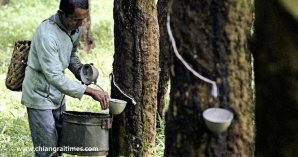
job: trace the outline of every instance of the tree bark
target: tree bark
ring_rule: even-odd
[[[9,0],[0,0],[0,4],[3,5],[7,5],[9,2]]]
[[[159,37],[159,33],[156,4],[154,0],[114,0],[114,22],[115,50],[113,66],[113,72],[115,76],[115,81],[120,88],[128,95],[134,98],[137,104],[133,105],[131,100],[125,97],[113,84],[111,92],[112,97],[126,100],[128,103],[123,113],[114,117],[112,136],[113,151],[109,153],[111,156],[140,157],[154,156],[156,125],[157,95],[159,76],[158,70],[159,68],[159,45],[158,41]]]
[[[270,156],[289,157],[295,157],[298,153],[298,101],[297,97],[298,89],[298,61],[298,28],[297,19],[290,14],[278,0],[265,0],[261,1],[256,1],[255,8],[255,28],[252,46],[252,50],[254,57],[255,76],[256,96],[256,125],[257,129],[256,142],[256,157],[266,157]]]
[[[166,115],[166,126],[165,133],[166,140],[165,157],[179,156],[195,157],[210,156],[214,157],[253,156],[254,144],[253,114],[254,110],[253,99],[253,91],[251,86],[252,78],[251,55],[247,47],[247,42],[250,35],[250,31],[252,19],[252,10],[250,2],[246,1],[232,0],[173,0],[170,13],[171,25],[173,34],[176,41],[178,51],[182,57],[194,70],[210,80],[216,81],[219,91],[219,96],[215,98],[211,96],[211,85],[194,76],[175,56],[174,62],[171,68],[171,80],[170,105]],[[234,113],[234,118],[231,125],[226,132],[219,134],[215,134],[211,132],[206,128],[202,115],[203,111],[211,107],[218,107],[227,109]]]
[[[157,112],[162,120],[164,117],[164,113],[167,102],[167,100],[169,85],[170,78],[169,73],[170,62],[169,61],[170,57],[169,50],[169,40],[167,32],[166,23],[167,19],[168,7],[169,0],[158,0],[157,6],[158,16],[158,20],[160,33],[159,46],[160,53],[159,58],[159,66],[160,70],[159,79],[158,89],[157,98]],[[159,122],[159,117],[157,117],[157,122]],[[159,123],[157,123],[157,126],[159,126]]]
[[[85,52],[89,52],[92,49],[96,47],[96,46],[93,39],[91,29],[91,0],[89,0],[89,7],[90,13],[87,18],[84,19],[82,25],[82,33],[81,40],[83,44],[84,42],[84,50]]]

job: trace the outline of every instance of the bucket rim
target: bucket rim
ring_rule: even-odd
[[[87,118],[94,117],[111,117],[111,115],[109,114],[98,113],[92,112],[88,112],[72,111],[64,111],[62,112],[62,116],[65,115],[72,116],[87,117]]]

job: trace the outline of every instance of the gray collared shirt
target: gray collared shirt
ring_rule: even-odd
[[[77,48],[80,40],[81,32],[81,27],[74,31],[67,31],[60,20],[58,13],[56,14],[40,24],[36,30],[33,37],[27,63],[28,65],[26,70],[22,88],[22,98],[21,103],[30,108],[43,109],[55,109],[61,106],[65,101],[65,95],[80,99],[83,95],[87,87],[78,81],[72,80],[64,75],[64,71],[67,67],[73,74],[77,74],[78,70],[83,65],[76,54]]]

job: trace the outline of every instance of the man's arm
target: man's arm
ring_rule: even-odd
[[[69,67],[68,68],[75,76],[77,79],[81,81],[80,74],[80,70],[83,65],[79,59],[79,58],[76,54],[76,52],[72,52],[71,54]]]
[[[49,84],[57,89],[62,93],[63,93],[72,97],[78,98],[80,99],[83,95],[86,89],[86,86],[84,86],[78,82],[70,79],[63,74],[64,68],[63,68],[59,58],[58,48],[57,48],[54,36],[49,36],[45,37],[41,37],[37,44],[40,45],[37,49],[37,52],[38,58],[41,68],[42,73],[44,74]]]
[[[84,94],[91,96],[93,99],[99,102],[100,102],[101,106],[102,109],[104,110],[108,108],[108,103],[109,97],[108,93],[91,88],[87,86]]]
[[[78,35],[77,39],[73,42],[73,46],[70,58],[70,63],[68,69],[74,74],[77,79],[81,81],[80,74],[80,70],[83,65],[80,60],[76,53],[77,51],[78,46],[80,41],[80,37],[81,35]],[[79,33],[81,34],[81,32]]]

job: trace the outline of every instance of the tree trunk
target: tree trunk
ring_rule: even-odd
[[[3,5],[7,5],[9,2],[9,0],[0,0],[0,4]]]
[[[298,101],[297,97],[298,89],[298,61],[298,28],[297,19],[290,14],[278,0],[264,0],[262,1],[256,1],[255,8],[255,31],[252,46],[252,50],[254,57],[256,96],[256,125],[257,129],[256,142],[256,157],[267,157],[271,156],[286,157],[296,157],[298,153]],[[294,4],[288,4],[294,6]]]
[[[113,150],[109,153],[111,156],[140,157],[154,156],[156,127],[157,93],[159,77],[158,69],[159,46],[158,40],[159,38],[159,34],[156,5],[154,0],[114,0],[114,22],[115,50],[113,68],[113,72],[115,76],[115,82],[126,94],[134,98],[137,104],[133,105],[131,100],[125,97],[113,84],[111,94],[112,98],[119,98],[129,101],[123,113],[114,117],[112,133],[112,141],[111,141]]]
[[[89,7],[90,13],[87,18],[84,19],[82,25],[82,33],[81,40],[83,44],[84,42],[84,50],[85,52],[89,52],[92,49],[96,47],[96,46],[93,40],[91,29],[91,0],[89,0]]]
[[[164,111],[166,106],[168,93],[170,75],[169,77],[169,64],[170,66],[169,59],[169,40],[166,27],[166,22],[168,10],[168,6],[169,0],[158,0],[157,6],[158,16],[158,20],[160,33],[159,46],[160,53],[159,58],[159,66],[160,70],[159,79],[158,89],[157,98],[157,111],[160,117],[164,119]],[[159,122],[159,118],[157,116],[157,122]],[[157,123],[157,126],[159,126],[159,123]]]
[[[254,140],[253,117],[254,108],[253,101],[253,91],[251,85],[252,78],[251,55],[247,47],[247,42],[250,35],[250,31],[252,19],[252,10],[250,2],[246,1],[232,0],[174,0],[170,7],[171,23],[172,32],[176,41],[178,51],[182,57],[194,70],[208,79],[216,81],[219,91],[219,96],[215,98],[211,96],[211,85],[194,76],[175,56],[174,62],[171,68],[171,82],[170,103],[168,111],[166,113],[166,128],[165,133],[166,140],[165,157],[177,156],[190,157],[215,157],[252,156],[254,148]],[[203,111],[211,107],[218,107],[228,109],[234,113],[234,118],[231,125],[228,130],[220,134],[215,134],[207,130],[202,115]]]

